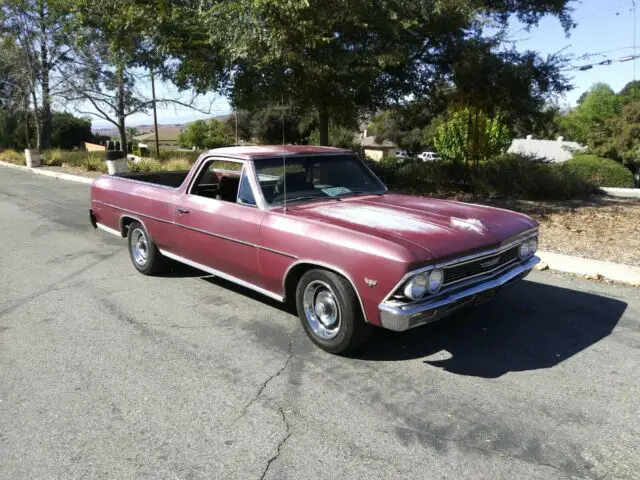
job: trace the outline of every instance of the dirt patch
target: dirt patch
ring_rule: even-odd
[[[540,249],[552,252],[631,265],[640,266],[640,200],[605,197],[594,197],[594,199],[550,202],[514,201],[496,201],[478,202],[519,211],[531,216],[540,222]]]

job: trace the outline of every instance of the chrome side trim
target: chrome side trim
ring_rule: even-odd
[[[162,249],[159,250],[161,254],[167,257],[195,268],[232,282],[244,287],[255,291],[276,300],[281,302],[285,299],[280,295],[246,281],[204,265],[198,263],[185,258]]]
[[[245,245],[250,247],[259,248],[259,246],[255,244],[241,240],[214,233],[194,227],[188,226],[182,224],[174,223],[175,226],[200,233],[218,238],[240,244]]]
[[[95,203],[99,203],[118,210],[124,212],[120,217],[120,225],[122,230],[122,222],[125,217],[134,219],[139,222],[148,230],[144,222],[138,217],[142,217],[168,224],[195,231],[204,234],[216,237],[233,242],[278,254],[291,258],[297,259],[297,256],[278,250],[265,247],[255,244],[230,237],[225,236],[181,224],[140,213],[124,209],[120,207],[97,200],[94,200]]]
[[[385,302],[410,278],[415,275],[421,273],[437,268],[442,268],[450,266],[456,266],[461,265],[486,257],[501,253],[513,247],[525,239],[539,235],[537,227],[521,233],[505,241],[506,243],[497,248],[480,252],[467,256],[447,261],[426,266],[406,273],[390,292],[386,296],[382,301]]]
[[[163,223],[174,224],[174,222],[145,214],[138,212],[126,209],[118,206],[97,200],[92,201],[96,203],[99,203],[108,207],[113,208],[126,213],[130,215],[123,215],[128,217],[134,218],[132,215],[140,216]],[[143,223],[140,219],[137,218],[135,219]]]
[[[257,246],[258,249],[269,252],[277,254],[298,260],[296,259],[300,258],[296,256],[279,250],[269,248],[261,246]]]
[[[294,267],[300,264],[307,264],[332,270],[346,278],[350,283],[355,292],[360,304],[364,320],[369,323],[360,294],[360,293],[351,277],[342,269],[333,265],[313,260],[309,260],[299,259],[288,267],[284,275],[282,285],[284,295],[286,295],[286,281],[289,274]]]
[[[475,296],[489,290],[502,287],[511,282],[527,275],[535,265],[539,263],[540,259],[534,256],[524,263],[515,267],[496,278],[481,283],[464,290],[457,291],[436,302],[424,302],[414,305],[395,306],[382,303],[378,306],[381,320],[381,325],[385,328],[397,331],[401,331],[438,320],[467,304],[455,305],[449,310],[448,306],[467,299],[471,302],[475,301]]]
[[[96,227],[104,231],[119,237],[122,238],[122,234],[118,231],[109,227],[98,222],[96,222]]]

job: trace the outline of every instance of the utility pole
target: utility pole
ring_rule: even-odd
[[[238,114],[237,109],[234,109],[235,113],[235,145],[237,146],[239,145],[238,134]]]
[[[633,10],[633,53],[634,57],[633,64],[633,76],[634,82],[636,79],[636,59],[637,49],[636,51],[637,43],[637,23],[636,8],[636,4],[635,0],[632,0]]]
[[[161,159],[160,158],[159,137],[157,119],[155,88],[155,86],[153,66],[150,70],[151,85],[152,93],[152,100],[153,116],[155,137],[156,149],[156,155],[157,159]]]

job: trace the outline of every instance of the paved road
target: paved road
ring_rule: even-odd
[[[637,478],[640,464],[640,289],[592,283],[547,272],[537,273],[488,304],[435,325],[402,334],[378,331],[369,350],[354,359],[331,356],[313,347],[304,336],[296,318],[276,304],[250,292],[186,268],[178,268],[162,279],[135,274],[122,240],[88,227],[88,187],[0,167],[0,478],[296,479],[523,478]]]

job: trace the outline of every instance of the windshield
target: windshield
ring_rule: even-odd
[[[343,155],[315,155],[290,157],[286,158],[286,182],[282,157],[256,160],[255,166],[260,186],[267,203],[272,205],[283,204],[286,184],[286,202],[321,199],[339,198],[356,194],[378,194],[385,193],[386,189],[379,179],[368,170],[356,156],[347,154]]]

